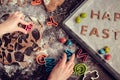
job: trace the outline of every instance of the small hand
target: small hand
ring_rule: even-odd
[[[25,29],[18,27],[19,22],[20,23],[24,25],[29,25],[30,23],[31,22],[26,22],[24,21],[24,17],[25,17],[23,13],[18,12],[14,12],[16,13],[10,14],[10,15],[6,21],[1,24],[0,23],[0,28],[3,33],[10,33],[16,31],[20,31],[26,34],[27,32]]]
[[[48,80],[67,80],[71,75],[73,73],[74,63],[75,54],[73,54],[68,62],[66,62],[67,58],[65,52],[62,59],[62,61],[61,59],[53,69],[48,78]]]

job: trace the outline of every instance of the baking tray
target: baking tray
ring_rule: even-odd
[[[76,13],[76,11],[80,9],[88,0],[84,0],[84,1],[81,2],[83,3],[79,3],[72,9],[70,11],[67,15],[65,19],[64,21],[63,19],[62,25],[62,29],[66,31],[66,33],[72,37],[77,43],[79,45],[87,51],[91,58],[92,57],[97,63],[101,64],[100,65],[107,73],[109,75],[115,80],[120,80],[120,76],[119,73],[116,72],[106,61],[99,56],[97,52],[96,52],[89,46],[79,37],[65,24],[68,19],[75,13]]]

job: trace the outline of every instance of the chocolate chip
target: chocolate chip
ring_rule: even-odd
[[[5,57],[6,57],[6,56],[5,52],[2,52],[2,56]]]
[[[2,40],[0,38],[0,48],[2,44]]]
[[[19,37],[18,34],[17,32],[17,34],[13,33],[13,34],[9,36],[9,38],[16,39]]]
[[[23,40],[27,43],[29,42],[25,39]]]
[[[11,45],[9,46],[13,48],[13,45],[9,44]]]
[[[3,62],[4,64],[4,57],[6,57],[6,56],[5,52],[2,52]]]
[[[9,52],[6,58],[9,63],[13,62],[12,61],[12,58],[10,53]]]
[[[7,42],[5,42],[4,47],[7,47],[8,45],[11,41],[9,38]]]
[[[33,48],[31,47],[29,47],[25,49],[24,54],[27,54],[25,55],[30,56],[33,51]]]
[[[19,50],[23,48],[23,46],[18,43],[15,43],[15,50]]]
[[[38,29],[34,29],[32,32],[32,34],[33,38],[37,41],[40,37],[40,31],[39,33]]]
[[[20,63],[14,62],[10,65],[21,66],[18,64]]]
[[[23,39],[27,39],[29,36],[29,34],[25,34],[20,37]]]
[[[24,34],[22,37],[22,39],[27,39],[29,36],[29,34]]]
[[[2,58],[2,55],[0,55],[0,58]]]
[[[34,40],[31,39],[30,41],[34,43]]]
[[[15,52],[14,55],[16,61],[23,62],[24,58],[24,54],[20,52]]]
[[[29,34],[23,34],[22,36],[18,38],[18,42],[21,43],[22,43],[22,39],[23,40],[27,43],[29,42],[26,40],[29,36]]]
[[[14,38],[13,35],[10,35],[9,38]]]
[[[29,42],[26,40],[29,36],[29,34],[25,34],[22,36],[20,37],[27,43]]]
[[[19,44],[20,43],[22,43],[22,38],[20,36],[18,39]]]
[[[3,34],[2,39],[2,40],[6,41],[4,40],[8,39],[7,36],[4,36]]]
[[[4,51],[6,50],[4,48],[0,48]]]
[[[7,33],[2,36],[2,40],[7,41],[9,39],[10,33]]]
[[[7,36],[3,36],[2,38],[5,42],[4,47],[7,47],[8,45],[11,41],[12,40],[6,37]]]
[[[13,50],[12,49],[8,49],[7,48],[8,52],[13,52]]]

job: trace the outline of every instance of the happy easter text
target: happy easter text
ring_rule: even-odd
[[[81,30],[80,34],[86,36],[88,32],[88,30],[89,32],[89,36],[92,36],[101,37],[105,39],[109,38],[110,36],[110,30],[106,28],[107,29],[103,29],[102,31],[99,31],[99,29],[95,27],[93,27],[90,31],[89,30],[89,26],[90,27],[92,26],[83,25],[81,26]],[[112,21],[113,20],[115,22],[120,21],[120,13],[115,12],[114,15],[114,19],[112,19],[112,17],[110,13],[108,12],[104,12],[104,14],[100,14],[102,13],[99,11],[95,11],[91,10],[90,18],[93,19],[101,20]],[[115,41],[116,40],[119,38],[120,34],[120,30],[112,30],[111,32],[113,33]],[[103,35],[98,34],[101,32],[102,32]]]

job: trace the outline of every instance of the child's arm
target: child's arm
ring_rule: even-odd
[[[19,12],[14,12],[16,13],[11,14],[6,21],[1,24],[0,25],[0,35],[2,35],[6,33],[10,33],[16,31],[20,31],[26,34],[27,32],[25,29],[18,27],[18,23],[20,23],[24,25],[29,25],[30,23],[24,21],[24,14]]]
[[[73,72],[74,64],[75,54],[73,54],[68,62],[66,62],[67,58],[66,54],[64,53],[62,60],[61,59],[53,69],[48,78],[48,80],[66,80],[70,77]]]

